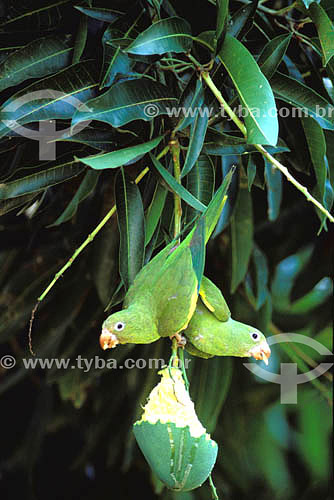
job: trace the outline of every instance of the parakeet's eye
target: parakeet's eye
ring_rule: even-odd
[[[117,322],[115,325],[114,329],[117,331],[122,331],[124,329],[125,325],[125,323],[121,322]]]
[[[254,332],[255,333],[251,333],[251,336],[254,341],[257,341],[259,338],[259,334]]]

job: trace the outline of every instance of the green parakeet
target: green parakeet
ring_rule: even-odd
[[[267,364],[271,353],[270,349],[265,337],[260,331],[253,327],[234,320],[232,318],[228,307],[223,296],[218,288],[206,278],[203,277],[201,296],[202,301],[198,301],[195,312],[190,321],[187,328],[184,333],[187,341],[186,346],[187,351],[196,356],[207,358],[211,357],[215,355],[222,356],[252,357],[262,360]]]
[[[162,337],[177,335],[186,328],[195,310],[198,297],[198,279],[194,267],[192,251],[196,245],[199,229],[203,230],[203,238],[206,244],[217,222],[226,199],[226,193],[230,178],[226,178],[210,203],[199,219],[195,226],[185,239],[177,246],[173,242],[160,252],[139,272],[127,293],[124,301],[122,310],[111,315],[104,321],[100,338],[100,344],[103,349],[115,347],[117,344],[134,343],[144,344],[153,342]]]

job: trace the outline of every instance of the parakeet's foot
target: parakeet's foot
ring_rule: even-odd
[[[181,333],[177,333],[169,337],[172,341],[173,338],[176,338],[178,346],[178,347],[182,348],[186,345],[187,341],[184,335],[180,334]]]

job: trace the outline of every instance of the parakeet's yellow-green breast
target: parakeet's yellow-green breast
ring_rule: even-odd
[[[242,323],[234,320],[230,317],[224,321],[220,321],[201,301],[198,301],[195,312],[187,328],[184,333],[187,341],[186,348],[190,353],[196,356],[207,358],[217,355],[222,356],[253,357],[259,360],[263,360],[267,365],[271,352],[269,346],[264,335],[254,327]]]
[[[186,348],[190,354],[205,358],[209,358],[216,355],[223,356],[253,357],[262,360],[267,364],[271,352],[265,337],[260,331],[253,327],[231,319],[231,314],[226,302],[220,290],[208,279],[204,277],[201,284],[200,294],[201,300],[198,301],[195,312],[187,328],[184,333],[187,341]]]
[[[198,281],[193,263],[192,246],[196,235],[196,231],[201,223],[204,228],[204,234],[203,241],[207,242],[216,224],[226,199],[225,190],[222,186],[217,192],[195,226],[179,246],[172,243],[160,252],[139,272],[127,293],[123,305],[123,310],[111,315],[104,321],[100,338],[100,344],[103,349],[112,348],[118,344],[133,343],[150,343],[162,337],[172,336],[177,334],[186,328],[195,310],[198,297]]]

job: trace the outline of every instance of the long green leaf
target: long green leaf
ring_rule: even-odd
[[[247,186],[240,185],[237,201],[231,221],[231,238],[232,264],[231,287],[231,293],[234,293],[239,285],[243,280],[247,272],[250,259],[253,247],[253,227],[252,204],[251,196],[248,190]]]
[[[0,91],[21,83],[28,79],[41,77],[56,72],[69,65],[71,61],[71,54],[74,48],[69,45],[69,41],[63,40],[58,37],[49,37],[47,38],[40,38],[11,54],[0,66]]]
[[[309,87],[298,81],[279,72],[276,72],[272,78],[270,83],[277,98],[281,99],[285,102],[298,108],[302,111],[305,109],[310,116],[314,117],[323,128],[333,130],[334,128],[334,106],[324,99],[324,98]]]
[[[37,2],[34,0],[28,0],[24,2],[18,2],[15,0],[6,0],[6,15],[0,22],[0,27],[8,31],[14,32],[17,31],[31,31],[38,32],[55,27],[61,22],[64,14],[64,8],[72,0],[45,0],[42,2]]]
[[[126,75],[130,73],[135,61],[129,58],[129,56],[122,50],[121,43],[123,39],[116,35],[115,31],[112,26],[111,26],[106,29],[102,38],[103,50],[103,64],[101,72],[101,78],[100,89],[111,86],[114,82],[115,79],[118,74]]]
[[[234,136],[224,133],[220,133],[213,129],[209,129],[207,133],[206,140],[207,142],[204,143],[203,152],[209,154],[223,156],[248,154],[256,152],[258,150],[254,146],[247,144],[243,138]],[[279,144],[277,147],[269,146],[265,149],[272,154],[289,151],[288,147]]]
[[[310,5],[309,10],[310,16],[316,26],[318,33],[323,53],[324,66],[326,66],[329,61],[334,55],[334,26],[332,22],[321,5],[314,2]]]
[[[84,51],[86,45],[88,32],[88,21],[87,17],[82,13],[79,17],[79,21],[75,40],[74,45],[74,49],[72,63],[75,64],[79,62]],[[91,6],[92,0],[85,0],[86,5]]]
[[[261,53],[257,62],[266,78],[270,79],[276,71],[284,56],[291,40],[292,36],[291,34],[289,35],[281,35],[276,37],[268,42],[263,49]]]
[[[207,108],[202,107],[197,110],[195,118],[191,125],[190,132],[190,138],[185,161],[182,169],[181,176],[182,179],[185,176],[190,172],[198,158],[201,152],[205,138],[206,132],[208,125],[208,113],[205,112],[210,110]]]
[[[216,427],[217,421],[228,393],[232,378],[233,362],[231,358],[222,358],[216,357],[209,361],[197,358],[191,361],[195,365],[192,369],[190,380],[190,391],[192,399],[195,401],[196,412],[200,420],[209,433],[213,433]]]
[[[35,197],[38,196],[38,192],[36,193],[28,194],[0,201],[0,216],[4,215],[9,212],[23,206],[30,202],[32,202]]]
[[[119,11],[105,8],[88,8],[80,6],[74,6],[75,9],[79,10],[79,11],[87,16],[100,21],[112,23],[114,22],[125,13]]]
[[[228,22],[227,30],[230,35],[241,40],[245,37],[253,25],[254,17],[256,13],[259,0],[254,0],[249,5],[244,5],[237,11],[233,15],[229,23]]]
[[[168,52],[173,52],[177,53],[182,52],[187,52],[191,49],[192,43],[191,29],[189,23],[184,19],[176,17],[171,17],[157,22],[138,35],[138,37],[131,43],[127,49],[127,52],[134,54],[146,55],[161,54]]]
[[[259,311],[260,309],[265,303],[268,297],[268,283],[269,273],[267,261],[266,257],[264,254],[256,244],[254,244],[252,256],[252,261],[254,266],[255,281],[254,292],[253,292],[250,281],[250,276],[248,273],[245,283],[245,290],[248,298],[256,311]]]
[[[60,119],[68,119],[72,117],[77,107],[93,96],[98,85],[96,79],[93,61],[87,60],[71,66],[55,74],[36,82],[15,94],[3,104],[0,110],[0,118],[5,121],[10,120],[15,120],[19,126],[21,125],[41,120]],[[10,135],[17,125],[12,125],[10,130],[3,120],[0,124],[0,137],[6,135]],[[35,94],[31,99],[26,100],[30,93],[39,92],[39,96]],[[58,92],[63,94],[60,98]],[[53,91],[57,92],[55,95]]]
[[[129,178],[122,167],[115,180],[115,190],[117,213],[118,223],[120,234],[119,265],[120,274],[125,285],[126,289],[128,289],[143,265],[145,248],[145,221],[142,201],[139,189],[135,183]]]
[[[152,200],[147,210],[146,217],[146,233],[145,246],[149,243],[158,225],[165,203],[168,191],[159,181],[156,186]]]
[[[279,214],[282,198],[282,175],[280,171],[276,168],[268,161],[264,158],[265,164],[265,178],[267,186],[268,213],[268,218],[272,221],[276,220]]]
[[[41,190],[63,182],[80,174],[85,168],[81,165],[76,165],[73,161],[66,164],[62,164],[35,174],[30,175],[11,182],[0,185],[0,200],[3,200],[20,196],[31,193],[37,192]]]
[[[60,143],[61,141],[79,143],[93,148],[104,152],[115,151],[118,145],[117,135],[117,131],[109,128],[111,127],[101,128],[93,127],[89,125],[73,135],[69,135],[67,131],[58,140]],[[132,139],[132,135],[129,134],[129,140]]]
[[[92,120],[97,120],[111,124],[114,127],[120,127],[134,120],[140,119],[148,121],[161,114],[167,114],[170,109],[176,105],[177,101],[172,92],[166,87],[157,82],[152,81],[144,78],[121,82],[114,85],[106,92],[102,95],[88,102],[87,105],[91,111],[83,111],[79,109],[75,114],[72,121],[72,127],[83,121]]]
[[[97,183],[100,173],[93,170],[88,170],[85,175],[80,185],[72,199],[66,208],[61,215],[57,218],[55,222],[49,225],[48,227],[52,227],[57,226],[71,219],[75,214],[77,212],[78,206],[85,198],[87,198],[94,189]]]
[[[278,120],[275,113],[276,107],[274,96],[269,84],[253,57],[243,44],[228,34],[226,35],[223,45],[218,55],[219,59],[225,67],[229,74],[238,92],[240,100],[247,110],[247,115],[245,118],[245,123],[247,131],[247,143],[254,144],[267,144],[275,146],[278,138]]]
[[[179,184],[175,179],[150,152],[151,159],[154,166],[158,171],[172,191],[177,194],[189,205],[195,209],[201,211],[199,212],[203,212],[207,207],[198,200],[181,185],[183,184]]]
[[[203,85],[200,79],[199,80],[195,73],[190,79],[181,96],[178,106],[178,108],[182,110],[181,117],[174,131],[182,130],[192,123],[196,114],[196,110],[202,106],[203,102],[204,94],[203,89]]]
[[[209,156],[201,155],[188,175],[186,180],[187,182],[186,187],[191,194],[202,203],[207,206],[210,202],[214,194],[215,178],[215,169]],[[191,222],[198,213],[199,212],[188,205],[186,208],[186,213],[185,218],[187,222]]]
[[[308,145],[317,181],[317,185],[321,200],[323,199],[325,192],[325,186],[327,175],[326,143],[324,132],[318,123],[312,117],[303,117],[301,120]]]
[[[223,40],[225,35],[227,25],[229,8],[229,0],[217,0],[217,13],[216,28],[216,32],[215,32],[217,52],[219,52]]]
[[[159,145],[163,137],[164,136],[160,136],[145,143],[125,148],[115,151],[109,153],[96,155],[83,158],[76,158],[76,161],[79,161],[85,164],[94,169],[99,170],[111,168],[116,168],[125,164],[135,159],[136,157],[141,156],[147,153]]]

